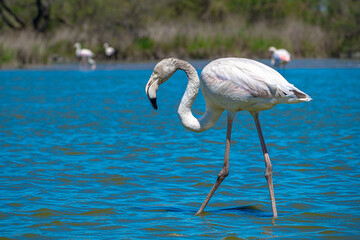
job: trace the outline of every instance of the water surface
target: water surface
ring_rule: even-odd
[[[264,163],[256,130],[250,114],[246,112],[237,113],[234,123],[230,156],[230,175],[222,184],[201,216],[194,216],[222,168],[226,130],[226,113],[222,116],[213,128],[200,134],[187,131],[181,126],[176,110],[186,85],[186,74],[178,72],[160,88],[158,95],[159,111],[153,110],[144,92],[144,87],[152,71],[153,64],[120,66],[102,65],[95,71],[78,71],[75,66],[37,69],[0,71],[0,237],[15,239],[274,239],[360,239],[359,149],[360,133],[360,69],[356,62],[336,64],[322,61],[315,65],[304,60],[304,64],[281,71],[286,78],[313,98],[312,102],[290,105],[279,105],[272,109],[261,113],[260,119],[274,169],[274,184],[279,218],[273,220],[266,181],[264,177]],[[200,93],[194,105],[194,114],[203,114],[204,100]]]

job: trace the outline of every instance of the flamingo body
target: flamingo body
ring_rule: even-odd
[[[105,49],[105,54],[108,56],[110,56],[114,54],[115,53],[115,49],[111,47],[109,47]]]
[[[310,101],[312,98],[291,84],[275,70],[259,62],[253,60],[241,58],[223,58],[212,61],[202,71],[200,80],[196,71],[188,62],[173,58],[163,60],[156,65],[152,74],[146,86],[145,91],[154,109],[157,109],[156,97],[159,86],[165,82],[179,69],[184,70],[188,77],[188,83],[178,109],[179,117],[183,126],[187,129],[196,132],[202,132],[212,127],[225,109],[228,113],[228,121],[225,150],[224,164],[213,187],[198,211],[197,214],[202,213],[207,204],[221,183],[229,175],[229,155],[232,124],[236,112],[246,110],[250,112],[254,119],[264,156],[265,164],[265,176],[268,184],[273,216],[277,218],[277,213],[275,201],[272,177],[272,167],[261,129],[259,119],[259,112],[263,110],[267,110],[280,103],[296,103]],[[197,118],[193,116],[191,108],[197,96],[200,83],[206,104],[206,109],[202,117]]]
[[[76,51],[76,55],[81,58],[91,58],[95,55],[94,54],[91,50],[87,49],[80,49]]]
[[[308,96],[293,85],[287,82],[285,78],[275,70],[259,62],[253,60],[241,58],[222,58],[211,62],[204,68],[201,74],[201,88],[207,103],[212,104],[221,109],[237,112],[242,110],[255,111],[260,111],[269,109],[279,103],[293,103],[306,101]],[[303,94],[303,98],[298,98],[299,94]]]
[[[277,67],[281,65],[282,64],[284,65],[290,62],[291,60],[291,56],[289,52],[285,49],[277,49],[274,47],[270,47],[269,50],[269,52],[271,56],[271,63],[272,65]]]

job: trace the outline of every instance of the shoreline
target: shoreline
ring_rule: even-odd
[[[332,68],[360,68],[360,59],[351,59],[329,58],[319,59],[311,58],[305,59],[293,59],[290,63],[286,65],[286,69],[312,69],[317,68],[321,69]],[[95,71],[104,70],[152,70],[154,67],[160,60],[156,61],[148,61],[126,62],[107,62],[103,61],[98,63]],[[7,68],[0,68],[0,72],[5,71],[28,70],[36,70],[59,71],[75,71],[79,70],[79,62],[70,62],[68,63],[59,63],[44,65],[28,65],[22,68],[11,67]],[[210,60],[185,60],[192,64],[197,70],[201,70],[205,65],[209,63],[212,59]],[[270,59],[253,59],[266,65],[270,66]],[[90,72],[91,70],[87,70]]]

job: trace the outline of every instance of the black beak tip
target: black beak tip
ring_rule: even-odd
[[[158,108],[156,100],[156,98],[149,98],[152,105],[155,110],[159,109]]]

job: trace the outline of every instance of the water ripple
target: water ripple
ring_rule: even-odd
[[[153,112],[143,89],[152,71],[144,70],[128,71],[122,70],[89,72],[67,71],[1,71],[0,106],[0,160],[1,238],[20,239],[173,239],[353,239],[360,238],[359,164],[360,104],[358,94],[360,73],[359,69],[289,69],[284,73],[287,79],[311,95],[314,100],[306,104],[280,105],[259,115],[274,170],[274,184],[279,218],[272,219],[267,186],[264,176],[264,161],[254,123],[247,112],[239,112],[234,123],[230,156],[230,174],[221,185],[200,217],[195,214],[214,183],[222,167],[226,132],[226,114],[222,116],[213,128],[200,134],[184,130],[178,118],[176,109],[186,85],[185,74],[177,73],[159,93],[159,110]],[[201,96],[194,102],[194,114],[202,114],[205,100]]]

